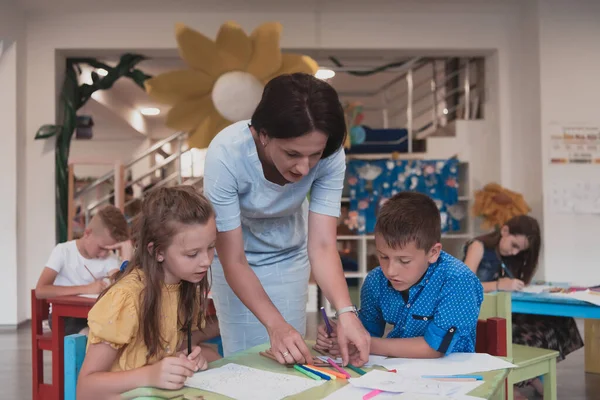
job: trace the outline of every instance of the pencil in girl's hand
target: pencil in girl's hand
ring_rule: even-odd
[[[332,328],[330,324],[329,320],[325,311],[324,307],[321,307],[320,309],[325,322],[327,331],[328,337],[331,337],[332,332]]]
[[[191,319],[190,322],[188,324],[187,334],[188,344],[188,357],[192,352],[192,335],[191,326],[192,324]]]

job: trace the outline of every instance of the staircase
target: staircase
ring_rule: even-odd
[[[187,133],[179,132],[155,143],[144,152],[125,164],[117,162],[111,171],[82,187],[77,187],[72,166],[69,171],[69,213],[68,236],[69,240],[78,237],[98,209],[108,204],[113,204],[123,210],[129,223],[140,210],[141,200],[146,192],[152,188],[182,184],[194,185],[198,187],[202,187],[202,176],[195,176],[191,172],[182,169],[182,159],[190,161],[192,152],[188,149],[186,141]]]
[[[483,115],[482,108],[484,88],[483,58],[434,58],[416,57],[405,61],[403,65],[393,70],[396,74],[376,89],[353,91],[337,90],[342,101],[360,101],[364,106],[365,120],[364,124],[376,129],[369,130],[365,142],[352,147],[347,153],[359,158],[382,157],[372,153],[426,153],[426,139],[430,137],[446,137],[455,135],[455,121],[481,119]],[[351,68],[332,68],[342,74]]]

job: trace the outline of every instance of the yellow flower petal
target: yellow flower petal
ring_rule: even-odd
[[[192,70],[179,70],[161,74],[145,81],[145,88],[150,97],[157,101],[168,104],[177,104],[184,100],[204,95],[211,90],[215,80],[205,73],[200,71]]]
[[[225,68],[229,71],[237,70],[241,72],[245,70],[252,55],[252,42],[240,26],[237,23],[229,21],[222,25],[219,31],[216,39],[216,43]]]
[[[299,54],[284,53],[282,56],[282,67],[274,74],[273,74],[264,80],[263,83],[267,84],[266,83],[275,77],[280,75],[301,72],[313,75],[317,72],[318,68],[317,62],[313,59],[311,57]]]
[[[214,137],[224,128],[230,124],[230,122],[226,120],[219,114],[216,111],[210,114],[198,127],[195,131],[188,136],[188,144],[190,148],[195,148],[202,149],[207,148]]]
[[[176,23],[176,38],[178,43],[179,51],[181,58],[193,69],[199,70],[204,72],[216,79],[223,73],[228,71],[225,70],[217,50],[217,45],[207,37],[181,23]]]
[[[253,52],[252,57],[247,67],[247,71],[257,77],[261,81],[277,72],[281,68],[282,60],[282,55],[279,46],[279,40],[282,29],[282,24],[275,22],[262,24],[251,35],[253,46]]]
[[[168,112],[166,120],[166,125],[173,129],[189,132],[195,129],[210,115],[216,112],[210,94],[203,97],[191,100],[187,100],[177,104]]]

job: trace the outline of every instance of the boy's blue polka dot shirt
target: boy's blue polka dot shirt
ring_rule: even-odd
[[[408,301],[404,300],[403,294],[393,288],[379,267],[371,271],[367,276],[361,290],[361,307],[359,311],[359,318],[372,337],[383,337],[386,323],[394,326],[386,338],[404,338],[423,337],[430,347],[444,354],[456,352],[475,352],[476,328],[481,304],[483,300],[483,288],[477,276],[461,261],[442,251],[436,263],[430,265],[422,279],[410,288],[408,294]]]

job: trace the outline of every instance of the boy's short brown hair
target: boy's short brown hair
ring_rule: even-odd
[[[102,224],[109,232],[111,238],[118,242],[121,242],[129,239],[129,227],[124,215],[119,208],[111,205],[107,205],[99,210],[94,217],[99,219]]]
[[[402,248],[411,242],[415,242],[416,247],[427,252],[437,243],[441,242],[441,220],[439,211],[434,201],[425,194],[407,191],[398,193],[388,200],[381,208],[378,214],[375,229],[375,233],[381,234],[389,247],[396,249]]]

